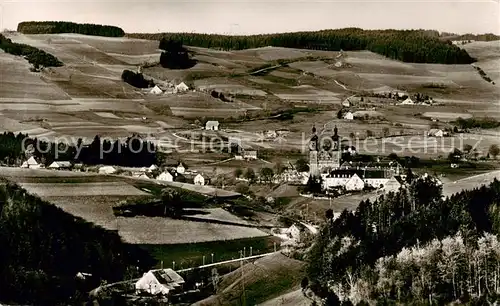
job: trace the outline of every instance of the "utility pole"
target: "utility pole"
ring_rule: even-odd
[[[240,257],[242,260],[240,262],[242,281],[242,289],[243,293],[242,298],[242,305],[244,306],[246,305],[245,288],[244,270],[243,266],[243,262],[244,260],[242,251],[240,249]]]
[[[202,265],[204,266],[205,264],[205,255],[203,255]]]

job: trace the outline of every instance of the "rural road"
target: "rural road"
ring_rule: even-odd
[[[184,272],[199,268],[204,268],[213,267],[219,265],[237,262],[247,260],[255,259],[271,255],[277,253],[281,252],[279,251],[275,252],[272,252],[258,255],[243,257],[245,258],[238,258],[236,259],[219,262],[217,262],[196,267],[189,268],[180,270],[175,271],[179,273]]]

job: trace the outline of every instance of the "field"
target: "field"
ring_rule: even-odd
[[[205,256],[205,264],[211,263],[211,254],[214,254],[214,262],[218,262],[238,258],[241,250],[246,249],[246,255],[248,255],[252,246],[252,255],[265,254],[263,253],[273,252],[275,242],[278,249],[280,240],[275,237],[266,237],[239,239],[227,241],[219,241],[196,243],[186,243],[171,245],[139,245],[149,252],[157,261],[158,266],[163,261],[165,266],[170,266],[174,260],[179,269],[202,265],[203,263],[203,256]]]
[[[88,175],[67,171],[57,171],[40,169],[0,168],[0,174],[18,183],[29,192],[35,194],[59,207],[69,213],[111,230],[116,230],[125,242],[133,244],[145,244],[158,245],[192,243],[216,241],[224,241],[247,238],[265,237],[270,235],[256,228],[206,222],[189,221],[166,218],[135,217],[131,218],[116,217],[113,212],[112,207],[123,201],[145,198],[153,198],[151,191],[159,186],[151,182],[135,181],[126,177],[94,175]],[[187,216],[218,221],[247,224],[245,221],[220,208],[213,208],[209,209],[197,209],[197,214],[191,214],[187,210]],[[198,186],[206,188],[201,190],[210,190],[210,187]]]
[[[496,178],[498,181],[500,178],[500,171],[494,171],[472,176],[455,181],[443,184],[443,196],[449,196],[455,193],[459,192],[464,189],[470,189],[482,186],[483,185],[487,185]]]
[[[237,305],[241,302],[242,288],[242,284],[244,280],[246,303],[249,305],[255,305],[294,290],[300,286],[300,282],[303,276],[305,263],[287,257],[281,254],[275,254],[258,259],[252,263],[247,263],[242,267],[224,276],[221,281],[218,294],[196,303],[194,305],[200,306],[205,305]]]
[[[264,237],[270,235],[260,230],[255,228],[212,223],[181,220],[165,218],[157,218],[136,217],[132,218],[117,218],[117,224],[119,233],[125,242],[135,244],[180,244],[188,242],[191,243],[232,240],[237,239],[259,237]]]

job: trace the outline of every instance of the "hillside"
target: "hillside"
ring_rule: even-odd
[[[201,306],[206,305],[240,305],[243,297],[243,285],[245,289],[245,295],[246,305],[254,305],[288,292],[300,286],[300,282],[303,276],[304,263],[287,257],[281,254],[276,254],[267,256],[245,265],[222,277],[219,285],[217,294],[193,305]]]
[[[60,209],[34,196],[17,186],[2,180],[0,184],[0,241],[2,245],[0,249],[0,287],[0,301],[21,304],[54,305],[71,301],[78,303],[85,299],[86,291],[99,284],[100,281],[117,281],[124,278],[136,276],[136,266],[139,265],[141,270],[150,266],[152,262],[148,256],[136,248],[124,245],[116,233],[110,232],[64,212]],[[80,272],[92,274],[93,279],[89,284],[79,284],[75,276]]]
[[[499,267],[498,247],[499,243],[498,201],[500,194],[500,182],[496,179],[487,186],[478,187],[472,190],[465,190],[443,199],[441,186],[433,177],[413,179],[409,187],[381,197],[374,201],[362,201],[354,213],[344,211],[338,219],[326,223],[317,238],[309,257],[308,273],[313,282],[323,289],[315,292],[321,296],[327,296],[334,293],[342,299],[349,299],[354,305],[361,301],[369,302],[429,305],[446,305],[453,302],[485,304],[486,300],[496,300],[498,279],[495,273],[487,267]]]
[[[179,33],[135,34],[126,34],[130,37],[138,38],[161,39],[181,41],[186,45],[209,48],[219,48],[225,50],[240,50],[270,46],[279,47],[308,49],[312,50],[345,51],[368,50],[388,57],[406,62],[425,63],[460,64],[468,64],[474,61],[466,52],[455,46],[429,35],[425,31],[413,30],[365,30],[357,28],[347,28],[343,29],[315,31],[311,32],[280,33],[243,36],[231,36],[211,34]]]

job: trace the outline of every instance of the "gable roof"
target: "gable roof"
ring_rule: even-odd
[[[28,165],[37,165],[39,164],[35,159],[33,156],[31,157],[26,161]]]
[[[189,87],[183,82],[181,82],[181,83],[175,86],[175,88],[180,89],[189,89]]]
[[[55,161],[48,166],[50,167],[57,167],[66,168],[71,167],[71,162],[69,161]]]

